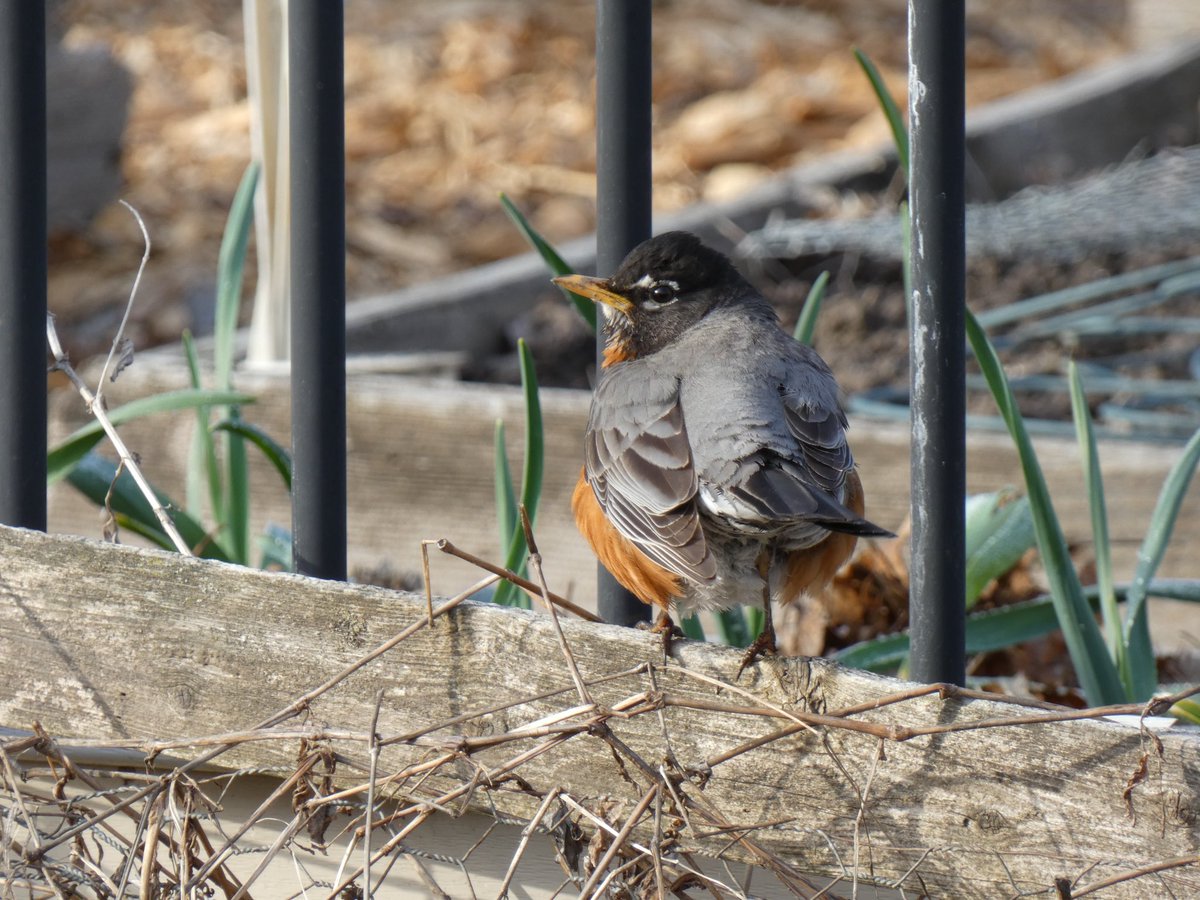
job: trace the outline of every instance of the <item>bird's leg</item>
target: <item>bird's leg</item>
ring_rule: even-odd
[[[664,608],[660,612],[653,626],[649,629],[652,633],[661,635],[664,657],[669,657],[674,639],[678,636],[683,636],[681,630],[674,625],[668,609]]]
[[[768,546],[761,551],[756,562],[756,568],[763,582],[763,596],[764,619],[763,628],[748,648],[737,673],[739,678],[743,670],[763,654],[773,655],[777,653],[777,645],[773,622],[770,583],[770,573],[774,556],[773,548]]]

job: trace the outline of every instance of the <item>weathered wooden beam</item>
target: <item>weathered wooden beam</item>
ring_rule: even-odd
[[[806,873],[871,879],[938,896],[992,897],[1051,891],[1060,877],[1083,887],[1160,861],[1198,855],[1200,737],[1190,730],[1163,734],[1160,749],[1136,728],[1093,720],[986,727],[895,740],[908,729],[969,724],[1045,712],[1000,701],[918,696],[872,709],[879,700],[913,686],[804,658],[765,660],[736,679],[740,654],[728,648],[681,641],[665,665],[656,635],[564,619],[561,629],[597,706],[517,741],[507,737],[514,729],[581,705],[551,620],[546,615],[465,602],[427,627],[423,597],[184,559],[174,555],[0,528],[0,726],[29,729],[36,720],[53,734],[137,743],[240,731],[263,721],[408,627],[413,634],[317,698],[290,724],[366,733],[380,693],[382,738],[411,734],[465,714],[456,724],[385,748],[381,775],[447,751],[454,757],[426,780],[400,786],[422,800],[446,793],[536,747],[550,748],[514,770],[523,782],[478,781],[470,803],[529,816],[543,792],[558,786],[597,808],[607,800],[627,817],[662,765],[677,775],[673,790],[693,803],[690,827],[678,822],[681,845],[753,860],[767,853]],[[1106,888],[1103,896],[1142,897],[1169,888],[1178,897],[1200,893],[1200,870],[1188,864]],[[298,740],[242,742],[218,759],[226,765],[294,764]],[[868,712],[802,727],[787,716],[829,715],[862,705]],[[352,763],[367,757],[361,741],[335,740],[332,745]],[[730,753],[790,725],[795,732],[737,754]],[[711,835],[719,821],[752,829]],[[362,781],[362,773],[343,763],[345,783]],[[591,719],[591,730],[553,732]],[[732,841],[735,833],[746,833],[753,847]],[[505,703],[515,704],[486,714],[468,714]]]

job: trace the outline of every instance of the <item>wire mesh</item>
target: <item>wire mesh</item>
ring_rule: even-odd
[[[1108,438],[1187,440],[1200,422],[1200,350],[1178,337],[1199,334],[1200,257],[1189,257],[1151,265],[978,312],[997,349],[1006,354],[1050,340],[1061,347],[1061,359],[1080,354],[1085,387],[1099,414],[1098,435]],[[1071,267],[1112,254],[1117,259],[1194,254],[1200,229],[1200,146],[1161,152],[1152,157],[1129,161],[1067,184],[1031,187],[1000,203],[966,207],[967,252],[970,259],[1019,260],[1024,264]],[[882,214],[855,220],[789,220],[769,224],[743,241],[739,252],[751,258],[786,258],[837,253],[898,264],[903,248],[899,216]],[[908,391],[883,385],[852,396],[848,409],[872,417],[902,420],[908,416]],[[1066,373],[1038,373],[1013,379],[1020,396],[1066,397]],[[1073,437],[1071,422],[1026,415],[1033,433]],[[996,416],[971,414],[966,418],[971,429],[1004,430]],[[1180,372],[1173,378],[1149,378],[1135,374],[1154,363]],[[981,394],[981,379],[968,375],[968,389]],[[1173,339],[1177,349],[1167,350],[1166,342]]]
[[[1128,251],[1149,246],[1164,248],[1194,246],[1200,226],[1200,146],[1159,152],[1151,157],[1129,161],[1066,184],[1028,187],[1000,203],[969,204],[966,209],[967,256],[1028,257],[1066,263],[1077,262],[1099,253]],[[852,251],[878,259],[899,261],[903,252],[899,215],[883,212],[860,220],[784,220],[770,223],[744,240],[738,251],[751,258],[788,258],[802,255]]]

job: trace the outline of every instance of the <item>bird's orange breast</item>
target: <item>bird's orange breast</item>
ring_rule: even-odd
[[[633,355],[630,348],[627,343],[616,339],[612,339],[606,345],[603,351],[601,368],[607,368],[618,363],[631,359]]]
[[[668,610],[672,599],[683,594],[683,585],[680,577],[651,560],[608,521],[582,471],[572,496],[572,509],[578,529],[590,545],[600,561],[616,580],[643,602]]]

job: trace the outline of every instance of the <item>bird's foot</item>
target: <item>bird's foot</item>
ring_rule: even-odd
[[[778,653],[776,638],[773,627],[768,623],[747,649],[740,665],[735,680],[739,678],[744,670],[753,663],[761,656],[767,655],[774,656]]]
[[[675,639],[685,637],[684,633],[672,620],[668,612],[662,611],[652,626],[646,623],[639,623],[638,627],[648,630],[653,634],[661,635],[664,658],[669,657]]]

